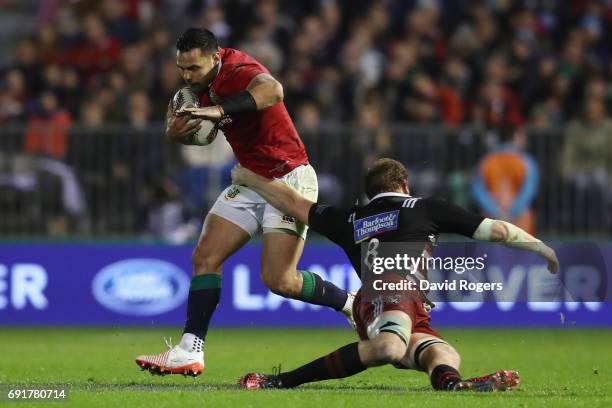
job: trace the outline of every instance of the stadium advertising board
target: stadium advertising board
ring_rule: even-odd
[[[181,325],[185,319],[184,312],[191,271],[191,247],[154,245],[0,245],[0,325]],[[576,244],[564,244],[563,248],[562,273],[573,271],[584,277],[594,266],[586,260],[589,253],[597,252],[598,283],[606,292],[605,302],[597,302],[584,296],[580,299],[564,298],[560,301],[530,296],[543,281],[532,278],[541,272],[542,266],[536,257],[518,252],[496,257],[494,262],[486,263],[487,272],[499,278],[508,288],[503,296],[482,297],[474,291],[459,301],[440,301],[434,296],[437,304],[431,315],[435,326],[612,326],[612,304],[609,297],[609,272],[612,261],[612,244],[591,245],[587,250]],[[255,244],[246,246],[226,263],[222,284],[222,300],[213,318],[213,325],[244,326],[324,326],[347,325],[339,314],[321,307],[283,298],[268,292],[259,279],[260,246]],[[361,282],[340,250],[330,245],[308,244],[299,266],[317,273],[340,287],[355,291]],[[586,279],[583,286],[592,287],[592,280]]]

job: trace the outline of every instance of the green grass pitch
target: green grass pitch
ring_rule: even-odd
[[[352,331],[336,329],[211,329],[206,348],[206,372],[196,379],[179,376],[155,377],[140,371],[132,360],[137,354],[161,352],[165,347],[162,338],[172,336],[177,340],[180,332],[177,328],[4,328],[0,328],[0,384],[17,384],[23,388],[30,384],[57,385],[70,384],[69,399],[61,406],[109,407],[113,406],[172,407],[280,407],[313,406],[326,408],[371,406],[384,407],[404,406],[425,407],[612,407],[612,330],[550,329],[512,329],[502,330],[480,329],[448,329],[440,331],[459,351],[463,357],[462,372],[465,376],[480,375],[502,368],[517,369],[523,379],[518,391],[493,394],[431,392],[428,378],[422,373],[384,367],[371,369],[352,378],[316,383],[293,390],[246,391],[237,389],[235,385],[238,376],[248,371],[269,372],[273,365],[280,363],[285,370],[294,368],[354,340]],[[0,405],[22,407],[28,405],[42,407],[45,403],[9,403],[0,400]]]

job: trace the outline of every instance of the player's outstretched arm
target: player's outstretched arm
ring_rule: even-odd
[[[288,185],[275,180],[260,176],[238,164],[232,170],[232,183],[240,185],[245,185],[254,190],[271,205],[284,213],[292,216],[302,223],[307,225],[310,208],[315,203],[303,197]]]
[[[559,263],[555,251],[544,243],[527,232],[511,223],[501,220],[485,218],[480,224],[473,235],[474,239],[501,243],[507,246],[529,251],[534,252],[548,261],[548,268],[551,273],[556,273],[559,267]]]

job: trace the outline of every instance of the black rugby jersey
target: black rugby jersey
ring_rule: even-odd
[[[439,199],[414,197],[398,193],[384,193],[376,196],[366,206],[349,209],[340,209],[323,204],[313,204],[309,212],[309,224],[312,229],[326,237],[343,248],[356,271],[360,274],[361,264],[361,244],[375,238],[382,242],[413,242],[434,243],[440,233],[453,233],[471,237],[485,217],[469,212],[458,206]]]

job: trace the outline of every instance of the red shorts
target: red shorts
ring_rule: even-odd
[[[353,314],[357,331],[361,340],[368,340],[367,330],[368,326],[381,314],[388,311],[398,310],[403,312],[410,316],[412,323],[412,333],[422,333],[431,335],[436,337],[442,339],[439,333],[430,327],[430,318],[429,313],[425,310],[423,302],[412,300],[412,297],[381,296],[371,301],[362,301],[362,294],[360,289],[356,295],[353,306]]]

